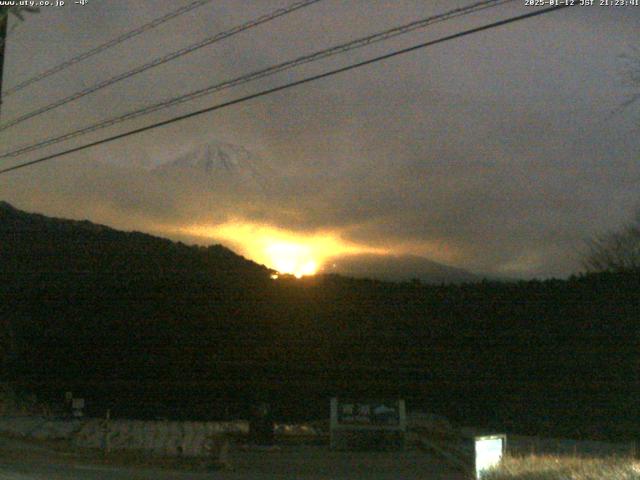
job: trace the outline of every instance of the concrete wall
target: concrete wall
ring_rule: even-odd
[[[205,445],[208,438],[217,434],[234,433],[248,433],[248,423],[244,421],[224,422],[192,422],[113,420],[107,422],[103,419],[54,419],[42,417],[0,417],[0,433],[2,433],[43,440],[67,440],[80,447],[97,448],[126,449],[144,450],[162,455],[206,456]]]

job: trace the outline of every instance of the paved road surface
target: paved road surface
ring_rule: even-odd
[[[227,480],[248,479],[263,480],[298,479],[302,480],[357,479],[383,480],[398,479],[408,480],[419,479],[442,480],[456,480],[464,478],[422,451],[396,452],[333,452],[322,446],[299,446],[285,447],[275,452],[255,451],[234,451],[231,456],[233,471],[211,471],[183,472],[144,468],[119,467],[81,464],[76,460],[65,459],[58,456],[50,459],[27,460],[16,454],[15,445],[10,456],[2,455],[3,445],[0,441],[0,480],[60,480],[64,479],[93,480]]]

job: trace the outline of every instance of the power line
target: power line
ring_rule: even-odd
[[[30,85],[61,71],[71,66],[117,45],[154,28],[170,20],[202,6],[213,0],[196,0],[182,7],[156,19],[92,49],[76,56],[36,75],[6,90],[3,95],[6,97],[15,93]]]
[[[429,25],[497,6],[515,0],[483,0],[468,6],[459,8],[444,13],[432,16],[348,42],[293,59],[289,61],[243,75],[178,97],[174,97],[156,104],[132,111],[117,117],[100,122],[57,137],[53,137],[0,155],[0,159],[4,158],[13,157],[104,128],[198,98],[213,93],[285,71],[307,63],[313,62],[355,49],[360,48],[404,34]]]
[[[123,73],[110,78],[45,106],[20,116],[12,120],[0,125],[0,132],[25,121],[102,89],[129,78],[155,67],[217,42],[275,19],[311,5],[322,0],[303,0],[284,8],[279,9],[255,19],[220,33],[196,43],[155,59],[145,64]]]
[[[183,120],[277,92],[358,68],[431,46],[505,25],[556,11],[571,6],[569,3],[557,6],[550,7],[513,17],[470,29],[389,53],[320,74],[315,75],[299,80],[265,90],[180,116],[126,132],[47,156],[0,170],[0,174],[2,174],[83,150],[105,143],[120,139]]]

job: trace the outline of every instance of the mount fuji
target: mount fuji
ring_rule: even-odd
[[[230,189],[236,193],[267,193],[272,186],[275,174],[265,160],[241,146],[214,141],[199,145],[174,159],[153,169],[153,173],[162,177],[195,182],[205,188],[213,188],[226,191]]]

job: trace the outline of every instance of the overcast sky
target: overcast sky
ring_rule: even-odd
[[[331,230],[346,242],[397,253],[411,253],[474,271],[525,277],[565,276],[580,270],[578,253],[586,237],[624,224],[640,201],[640,107],[616,111],[632,90],[624,85],[622,55],[633,53],[640,29],[640,7],[591,7],[571,8],[446,43],[198,117],[0,177],[0,198],[24,209],[58,216],[88,219],[117,227],[153,231],[155,225],[186,225],[193,222],[234,220],[260,222],[300,235]],[[319,3],[180,58],[0,133],[2,152],[164,99],[380,30],[471,3],[467,1],[324,0]],[[162,55],[291,3],[286,1],[217,0],[6,98],[1,108],[3,122]],[[3,89],[189,2],[162,0],[91,0],[84,6],[46,7],[15,28],[8,42]],[[197,145],[219,141],[243,146],[258,155],[279,189],[262,200],[261,208],[245,210],[242,199],[225,198],[224,205],[196,203],[185,209],[190,193],[149,186],[136,171],[164,163]],[[399,38],[203,98],[16,159],[0,161],[5,166],[147,124],[357,60],[531,10],[523,0],[414,32]]]

